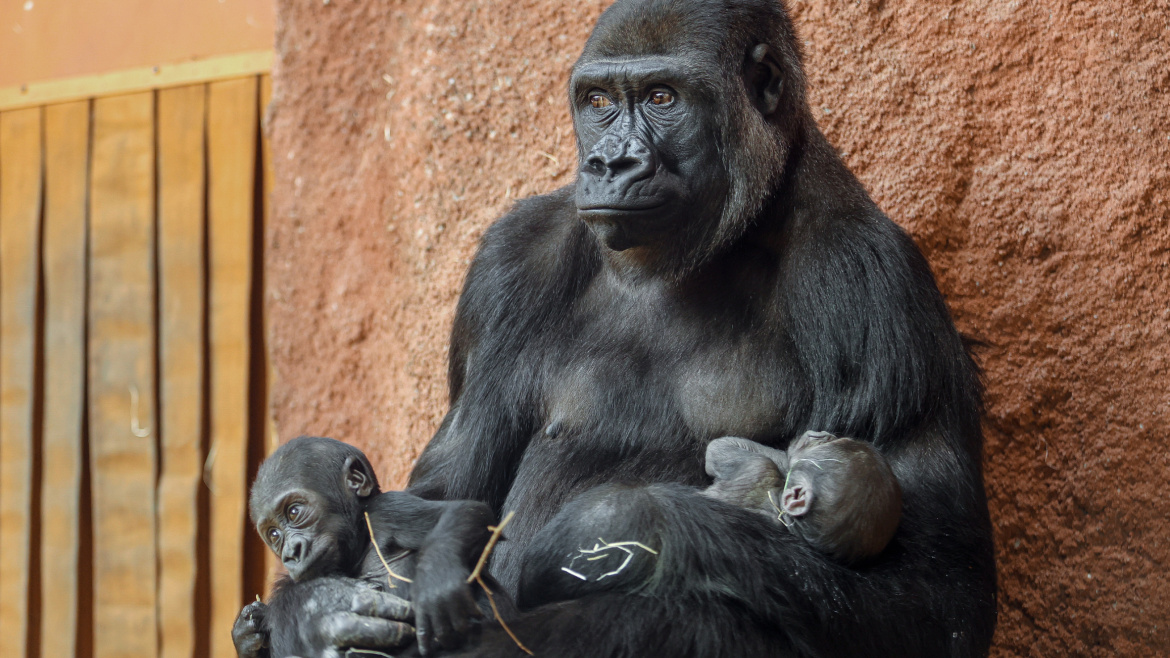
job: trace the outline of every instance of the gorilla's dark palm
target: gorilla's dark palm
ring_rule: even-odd
[[[527,646],[547,656],[975,656],[987,653],[995,621],[995,568],[981,472],[980,387],[976,370],[954,326],[926,261],[907,234],[883,215],[819,130],[807,103],[796,35],[782,5],[775,0],[619,0],[602,14],[568,85],[580,159],[578,181],[556,192],[522,201],[487,231],[464,284],[452,333],[449,373],[451,409],[412,472],[410,491],[428,499],[485,501],[497,513],[516,511],[508,539],[493,555],[492,569],[524,611],[510,626]],[[903,489],[902,521],[888,549],[862,567],[845,567],[760,515],[702,495],[704,448],[717,436],[739,436],[781,449],[810,428],[871,441],[888,461]],[[521,655],[508,635],[489,625],[465,655]],[[599,539],[629,553],[617,567],[585,574]]]
[[[359,449],[331,439],[301,436],[280,447],[260,468],[250,498],[251,513],[258,532],[287,568],[290,577],[275,589],[267,606],[256,602],[243,609],[232,633],[240,657],[261,657],[270,646],[273,656],[299,655],[317,657],[349,648],[394,648],[412,637],[411,628],[403,623],[413,609],[419,649],[424,653],[437,646],[460,647],[481,609],[467,582],[471,564],[486,544],[492,516],[486,504],[468,501],[427,501],[404,492],[380,492],[371,467]],[[384,591],[388,586],[386,569],[370,541],[370,527],[382,553],[397,576],[392,595]],[[371,622],[362,618],[379,610],[390,618]]]

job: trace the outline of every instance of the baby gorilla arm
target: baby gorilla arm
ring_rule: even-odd
[[[705,466],[707,472],[714,480],[713,484],[704,491],[705,495],[742,508],[762,511],[773,515],[778,512],[775,507],[777,498],[773,498],[784,485],[784,477],[788,467],[788,458],[785,452],[745,439],[734,437],[723,437],[708,443]]]

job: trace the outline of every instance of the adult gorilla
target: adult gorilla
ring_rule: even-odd
[[[620,0],[601,17],[572,73],[570,97],[581,162],[578,182],[551,194],[522,201],[487,232],[466,280],[453,329],[449,372],[451,409],[411,475],[410,490],[427,498],[486,500],[498,513],[517,512],[491,567],[524,611],[511,627],[539,655],[781,656],[969,656],[987,653],[995,621],[995,576],[987,508],[981,477],[980,386],[975,368],[954,328],[926,261],[906,234],[882,214],[818,129],[807,106],[797,41],[783,7],[775,0]],[[697,495],[688,485],[704,486],[703,453],[712,438],[733,434],[781,448],[810,428],[870,440],[889,460],[904,492],[904,514],[896,538],[880,557],[858,568],[840,566],[755,515]],[[604,531],[606,540],[640,541],[660,551],[627,574],[587,587],[562,569],[569,553]],[[490,627],[466,652],[476,655],[518,655],[514,643]]]
[[[978,655],[986,653],[994,626],[995,584],[989,520],[980,472],[980,389],[975,369],[954,327],[925,260],[906,234],[881,213],[817,128],[807,106],[796,38],[781,3],[767,0],[619,1],[603,14],[572,74],[569,93],[582,164],[576,184],[523,202],[488,231],[466,280],[453,331],[449,371],[451,410],[413,472],[409,489],[426,497],[481,500],[517,515],[491,563],[495,574],[530,610],[513,625],[520,638],[549,655]],[[841,567],[753,517],[674,487],[589,489],[607,483],[705,485],[702,456],[707,442],[724,435],[744,436],[780,448],[809,428],[871,440],[889,460],[904,490],[904,515],[897,537],[881,558],[859,569]],[[661,549],[646,578],[630,576],[597,591],[562,570],[568,553],[605,530],[607,540],[638,540]],[[509,638],[488,634],[471,653],[514,652]]]

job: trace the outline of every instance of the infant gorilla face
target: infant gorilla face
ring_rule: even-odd
[[[851,562],[880,553],[893,536],[900,518],[901,500],[900,488],[886,461],[871,444],[822,432],[806,432],[784,452],[741,438],[726,437],[715,440],[708,446],[706,469],[715,481],[705,494],[735,505],[768,513],[819,550],[845,562]]]
[[[378,491],[377,481],[364,455],[358,449],[335,440],[319,437],[298,437],[281,447],[262,463],[250,495],[250,512],[257,531],[270,549],[280,558],[292,580],[298,582],[325,575],[343,573],[358,561],[369,540],[362,515],[365,500]]]

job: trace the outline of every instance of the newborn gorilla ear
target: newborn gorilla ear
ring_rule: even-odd
[[[344,468],[345,486],[359,498],[365,498],[371,495],[375,480],[373,474],[369,472],[365,464],[357,458],[351,456],[346,458]]]
[[[813,492],[805,478],[795,473],[790,473],[789,480],[781,496],[781,507],[784,512],[795,518],[803,516],[811,510]]]

